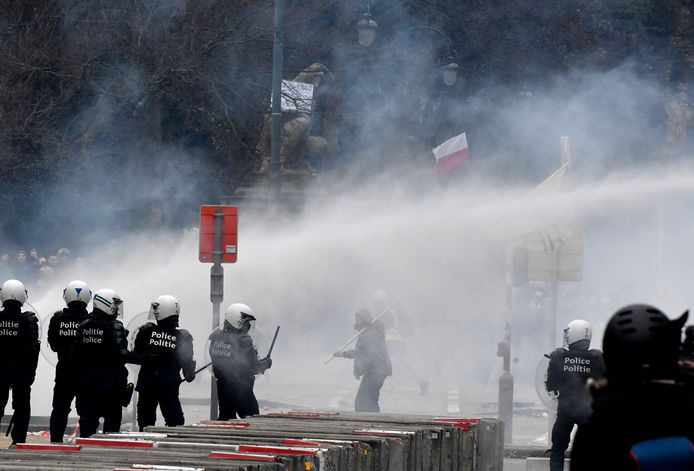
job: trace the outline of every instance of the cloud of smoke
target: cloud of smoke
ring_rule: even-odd
[[[504,310],[505,242],[556,222],[570,220],[583,229],[585,244],[583,282],[560,282],[558,329],[577,316],[596,325],[594,346],[600,346],[601,326],[618,306],[633,302],[650,302],[673,314],[688,306],[688,270],[694,260],[686,234],[692,234],[686,204],[694,191],[694,173],[681,169],[675,174],[671,172],[611,177],[601,181],[577,184],[573,189],[553,195],[528,197],[525,190],[505,190],[478,182],[425,195],[367,185],[352,192],[348,199],[338,195],[313,204],[300,216],[280,223],[240,210],[239,262],[225,267],[225,306],[235,301],[249,304],[258,316],[259,350],[262,356],[276,324],[283,327],[273,355],[276,362],[267,380],[273,384],[334,385],[351,382],[351,363],[340,359],[322,365],[332,352],[352,335],[353,313],[361,306],[371,307],[373,291],[383,288],[393,300],[403,297],[394,309],[408,319],[410,327],[401,333],[407,341],[408,361],[418,375],[436,385],[487,386],[489,402],[495,398],[496,344],[503,336]],[[43,316],[60,306],[60,288],[74,275],[86,280],[95,289],[112,286],[125,299],[126,325],[138,313],[148,310],[149,302],[164,292],[178,297],[182,305],[182,326],[194,333],[197,361],[202,365],[211,322],[208,266],[197,262],[197,233],[193,229],[177,235],[135,236],[113,242],[86,256],[86,264],[63,278],[36,306]],[[532,384],[535,364],[548,349],[548,309],[530,310],[519,301],[514,314],[514,350],[519,386]],[[394,371],[393,384],[405,384],[419,380],[403,369]],[[283,393],[267,385],[272,400],[283,401]],[[52,376],[44,361],[39,381],[46,381]],[[522,299],[522,290],[536,290],[535,285],[516,291],[516,300]]]
[[[263,355],[275,325],[282,325],[272,370],[257,384],[266,398],[290,403],[301,399],[276,385],[299,384],[299,389],[319,390],[310,406],[323,409],[334,390],[353,384],[350,361],[338,359],[322,364],[352,334],[353,314],[359,307],[371,305],[374,290],[383,288],[393,300],[403,297],[394,309],[410,322],[404,331],[409,369],[396,362],[392,383],[396,389],[383,392],[384,403],[399,393],[397,389],[427,378],[436,392],[453,386],[472,390],[470,400],[495,402],[499,361],[495,350],[504,333],[505,246],[508,241],[564,221],[579,227],[584,237],[583,281],[560,283],[557,330],[577,316],[594,324],[594,346],[600,347],[602,325],[620,305],[639,301],[654,303],[672,316],[693,303],[688,285],[694,253],[689,246],[694,229],[689,202],[694,191],[694,172],[660,157],[657,165],[643,163],[663,146],[662,113],[666,92],[659,84],[639,77],[631,62],[604,73],[578,73],[530,84],[522,94],[511,88],[482,89],[454,95],[436,80],[422,87],[421,71],[385,61],[391,50],[407,50],[407,59],[420,63],[430,61],[431,45],[417,49],[407,37],[407,49],[395,41],[381,56],[353,63],[348,56],[342,64],[355,78],[343,95],[353,108],[343,110],[350,120],[342,129],[344,162],[312,190],[319,196],[296,213],[256,210],[240,201],[239,262],[225,267],[225,306],[243,301],[256,311],[259,349]],[[208,266],[197,262],[197,231],[182,224],[154,224],[158,230],[135,230],[94,241],[89,234],[122,226],[125,215],[132,214],[135,198],[122,205],[119,185],[127,184],[141,200],[177,201],[184,221],[192,221],[199,202],[206,202],[195,152],[166,149],[162,159],[170,164],[155,183],[148,175],[131,174],[114,180],[94,169],[96,184],[87,195],[98,195],[87,220],[71,219],[90,242],[73,241],[85,261],[62,274],[35,305],[44,319],[61,306],[60,292],[71,278],[83,279],[95,290],[106,286],[117,290],[125,301],[126,325],[158,295],[171,293],[182,302],[181,325],[193,333],[198,364],[204,364],[205,341],[212,327]],[[550,348],[547,284],[535,282],[514,292],[513,351],[517,399],[536,400],[531,391],[537,362]],[[443,139],[467,130],[472,158],[461,173],[439,179],[433,174],[431,148]],[[528,197],[528,190],[559,167],[559,136],[569,135],[573,153],[573,185],[560,193]],[[42,360],[32,402],[36,414],[47,414],[53,372],[48,361]],[[76,193],[69,182],[58,182],[44,214],[74,206]],[[89,167],[106,161],[95,150],[126,152],[123,142],[105,142],[82,157]],[[399,405],[399,411],[442,413],[446,408],[433,398],[425,407],[418,401]],[[86,121],[106,126],[112,125],[107,109],[102,121],[92,115]]]

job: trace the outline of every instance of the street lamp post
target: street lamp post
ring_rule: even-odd
[[[458,71],[459,67],[457,63],[455,63],[453,56],[448,57],[449,64],[442,66],[442,74],[443,82],[448,86],[452,86],[457,82],[458,76]]]
[[[459,72],[459,66],[455,61],[454,52],[452,47],[453,43],[449,36],[438,29],[430,26],[415,26],[402,31],[403,35],[411,31],[422,30],[432,32],[445,39],[447,50],[447,61],[448,63],[440,67],[441,71],[441,77],[445,85],[450,86],[454,85],[457,81]]]
[[[358,41],[360,45],[366,47],[370,46],[373,42],[375,38],[377,32],[378,26],[376,22],[372,19],[370,12],[370,8],[367,6],[367,11],[362,18],[357,24]]]
[[[455,62],[455,58],[453,54],[452,41],[445,33],[431,26],[415,26],[402,31],[403,35],[411,31],[420,30],[430,31],[437,34],[445,39],[447,44],[447,64],[441,67],[442,79],[445,85],[450,86],[454,85],[457,81],[459,73],[459,65]],[[378,25],[372,18],[369,5],[367,11],[356,25],[358,36],[358,41],[360,45],[367,47],[371,45],[375,39],[378,27]]]
[[[283,67],[283,30],[284,12],[285,4],[284,0],[275,0],[274,23],[273,61],[272,76],[271,149],[270,174],[270,189],[271,199],[278,204],[281,193],[281,165],[280,158],[282,117],[281,102],[281,90]]]

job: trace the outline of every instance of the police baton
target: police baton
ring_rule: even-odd
[[[213,364],[212,363],[210,360],[210,362],[198,369],[194,371],[194,375],[196,375],[202,371],[206,369]]]
[[[278,333],[280,329],[280,326],[277,326],[271,343],[269,350],[265,358],[270,358],[271,354],[275,344],[276,338],[277,340]]]

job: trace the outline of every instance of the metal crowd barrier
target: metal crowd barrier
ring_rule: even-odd
[[[76,439],[73,445],[56,445],[34,443],[17,445],[16,449],[0,450],[0,468],[11,470],[23,469],[40,470],[82,469],[99,470],[172,470],[184,471],[201,470],[366,471],[501,471],[503,467],[503,424],[495,419],[482,419],[426,416],[297,411],[267,414],[236,421],[204,421],[198,424],[179,427],[149,427],[141,433],[98,434],[87,439]]]

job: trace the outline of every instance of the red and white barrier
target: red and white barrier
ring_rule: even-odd
[[[75,442],[78,445],[104,446],[109,447],[121,447],[144,448],[155,448],[155,442],[146,440],[126,440],[102,438],[77,438]]]
[[[242,453],[237,452],[215,451],[211,451],[209,456],[213,458],[228,459],[243,460],[266,461],[276,461],[277,457],[270,454],[264,454]]]
[[[21,450],[48,451],[72,452],[76,452],[80,451],[81,447],[77,445],[59,444],[51,444],[29,443],[19,443],[16,445],[16,449]]]

